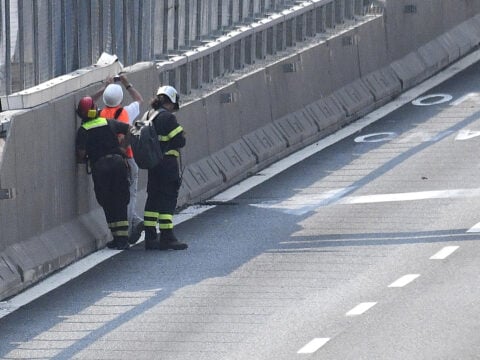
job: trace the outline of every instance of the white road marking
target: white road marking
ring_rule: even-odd
[[[476,224],[468,230],[467,229],[467,233],[471,233],[480,232],[480,222]]]
[[[405,286],[420,276],[419,274],[409,274],[403,276],[388,286],[389,287],[395,287],[395,288],[399,287],[403,287]]]
[[[303,347],[296,353],[300,354],[310,354],[315,352],[327,343],[330,339],[331,338],[315,338]]]
[[[346,313],[346,316],[353,316],[360,315],[364,313],[377,304],[377,302],[365,302],[359,304],[355,307]]]
[[[443,103],[448,102],[453,98],[451,95],[447,94],[429,94],[431,95],[426,95],[419,98],[413,101],[412,102],[413,105],[420,106],[429,106]],[[440,98],[439,100],[428,102],[424,102],[424,101],[432,98]]]
[[[355,187],[346,187],[332,190],[318,194],[295,194],[287,199],[283,199],[280,201],[272,201],[255,204],[250,204],[250,206],[270,209],[279,210],[285,213],[297,215],[302,215],[308,212],[313,211],[319,207],[326,206],[335,202],[347,193],[352,191]]]
[[[455,106],[459,105],[465,101],[471,98],[476,97],[480,94],[479,93],[473,92],[474,93],[469,93],[465,95],[450,103],[451,106]]]
[[[299,162],[347,137],[352,135],[389,114],[418,97],[422,94],[454,76],[480,60],[480,50],[477,50],[452,64],[446,69],[415,87],[399,95],[395,100],[368,114],[362,118],[319,141],[281,160],[251,177],[228,189],[211,199],[213,201],[230,201],[249,190]],[[0,302],[0,319],[22,306],[55,289],[120,252],[121,251],[102,250],[94,253],[59,271],[54,281],[51,275],[48,285],[37,291],[38,284],[20,294],[7,301]],[[174,223],[178,224],[201,214],[214,206],[201,207],[195,206],[189,208],[174,217]],[[72,271],[71,268],[74,264],[78,269]],[[17,300],[20,296],[22,300]]]
[[[461,130],[460,130],[455,138],[455,140],[466,140],[480,136],[480,131],[475,131],[467,129],[463,129]]]
[[[346,197],[336,202],[339,204],[362,204],[371,203],[390,202],[407,201],[431,199],[453,198],[474,197],[480,196],[480,188],[475,188],[471,189],[465,189],[443,190],[432,191],[410,192],[404,193],[382,194],[359,196]]]
[[[431,255],[430,259],[435,260],[442,260],[446,258],[459,248],[459,246],[447,246],[445,247],[432,256]]]

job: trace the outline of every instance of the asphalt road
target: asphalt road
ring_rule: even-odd
[[[480,64],[475,64],[448,80],[368,126],[318,152],[235,198],[213,207],[176,226],[178,236],[190,245],[187,251],[145,252],[142,244],[109,258],[81,275],[0,319],[0,359],[186,359],[191,360],[400,359],[480,359],[480,289],[479,285],[480,191],[479,143],[480,139]]]

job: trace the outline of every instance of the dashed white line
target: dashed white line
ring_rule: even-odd
[[[480,232],[480,223],[478,223],[476,224],[468,230],[467,229],[467,233],[476,232]]]
[[[355,307],[346,313],[346,316],[353,316],[360,315],[364,313],[377,304],[377,302],[365,302],[359,304]]]
[[[315,352],[327,343],[330,339],[331,338],[315,338],[303,347],[296,353],[300,354],[311,354]]]
[[[419,274],[407,274],[398,279],[394,282],[387,287],[403,287],[405,286],[420,276]]]
[[[442,260],[446,258],[459,248],[459,246],[447,246],[445,247],[432,256],[431,255],[430,259],[435,260]]]

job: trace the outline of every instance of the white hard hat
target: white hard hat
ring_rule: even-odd
[[[166,95],[175,106],[175,110],[176,108],[178,111],[179,105],[179,96],[175,88],[171,86],[160,86],[157,91],[156,95]]]
[[[122,101],[123,99],[123,92],[122,87],[118,84],[109,84],[105,89],[103,93],[103,101],[106,106],[111,107],[115,107],[119,105]]]

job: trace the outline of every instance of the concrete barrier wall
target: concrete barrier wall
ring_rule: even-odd
[[[446,32],[463,21],[480,12],[480,1],[436,0],[388,0],[386,3],[386,32],[387,36],[389,61],[393,61],[400,58],[417,49],[424,44]]]
[[[241,77],[184,105],[177,116],[186,130],[188,145],[182,155],[182,163],[185,167],[179,206],[204,200],[286,155],[323,137],[384,103],[433,74],[478,46],[480,42],[480,16],[468,17],[480,11],[480,6],[470,1],[407,1],[395,0],[387,3],[387,22],[381,17],[344,31],[336,36],[304,49]],[[29,110],[0,113],[0,117],[12,120],[6,138],[0,138],[0,299],[11,296],[55,271],[104,246],[109,237],[103,214],[94,197],[91,177],[87,175],[83,166],[75,164],[74,151],[75,132],[80,124],[74,113],[75,106],[81,96],[95,92],[101,84],[95,84],[63,96]],[[154,64],[139,64],[128,69],[128,77],[145,98],[144,111],[161,81]],[[142,171],[139,210],[143,206],[145,175]],[[415,13],[404,13],[405,5],[417,5]],[[393,30],[404,33],[392,35]]]

